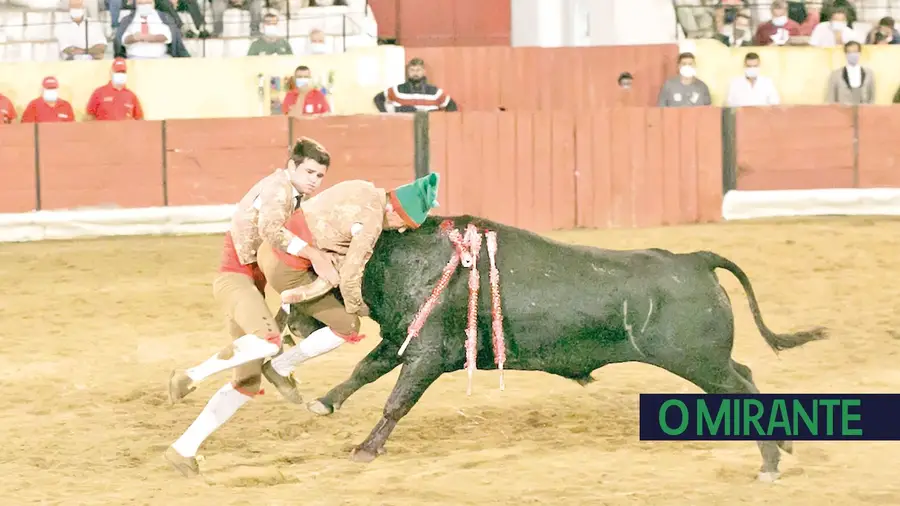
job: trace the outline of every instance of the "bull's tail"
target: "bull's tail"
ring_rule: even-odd
[[[717,254],[707,251],[700,251],[693,254],[704,259],[711,269],[721,268],[729,271],[739,280],[746,293],[754,320],[759,330],[767,343],[776,353],[782,350],[794,348],[811,341],[826,339],[827,331],[823,326],[793,333],[777,334],[767,327],[763,320],[759,306],[749,279],[745,272],[733,262]]]

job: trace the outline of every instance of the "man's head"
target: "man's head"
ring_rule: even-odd
[[[618,84],[621,88],[626,89],[630,89],[632,85],[633,81],[633,76],[628,72],[624,72],[619,75],[618,80]]]
[[[895,21],[890,17],[884,17],[879,21],[878,26],[878,30],[884,37],[884,41],[890,42],[893,38]]]
[[[154,0],[135,0],[135,11],[138,16],[147,16],[151,14],[155,9]]]
[[[692,79],[696,76],[695,63],[695,58],[693,54],[689,52],[679,54],[678,61],[679,72],[683,79]]]
[[[733,29],[733,35],[735,40],[749,40],[751,31],[752,31],[750,26],[751,22],[750,17],[744,13],[739,13],[735,19]]]
[[[294,74],[295,85],[300,91],[308,89],[310,83],[311,77],[311,70],[306,65],[301,65],[296,68]]]
[[[426,80],[426,71],[424,61],[420,58],[413,58],[407,63],[406,76],[408,81],[415,84],[418,84]]]
[[[325,38],[325,34],[323,30],[317,28],[310,30],[308,44],[310,53],[315,54],[324,54],[328,52]]]
[[[301,137],[295,143],[285,169],[289,176],[292,184],[297,191],[305,195],[312,194],[320,186],[331,161],[330,155],[323,146],[311,138]]]
[[[785,26],[788,20],[788,7],[786,2],[782,0],[778,0],[771,3],[772,23],[777,27],[781,27]]]
[[[400,186],[389,192],[383,227],[387,229],[397,229],[402,231],[407,228],[418,228],[426,219],[430,211],[439,205],[437,199],[439,180],[439,173],[432,173],[408,184]]]
[[[265,14],[261,28],[263,36],[268,39],[275,39],[281,36],[278,26],[279,16],[275,13],[269,12]]]
[[[844,46],[844,50],[848,65],[853,66],[858,65],[860,60],[861,54],[861,46],[858,42],[854,41],[849,41]]]
[[[58,100],[58,89],[59,85],[58,81],[55,77],[49,76],[42,81],[42,97],[45,102],[52,104]]]
[[[115,58],[111,67],[111,82],[113,86],[119,89],[124,88],[127,80],[127,66],[125,58],[118,57],[120,58]]]
[[[745,55],[744,62],[744,71],[747,78],[751,79],[755,79],[759,74],[760,58],[758,54],[753,52],[750,52]]]
[[[830,20],[831,28],[836,30],[846,27],[847,23],[847,15],[845,11],[840,8],[836,8],[832,13],[829,20]]]
[[[76,23],[80,23],[84,19],[85,11],[83,5],[83,0],[69,0],[69,11],[71,19]]]

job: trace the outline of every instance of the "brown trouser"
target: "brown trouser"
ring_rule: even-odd
[[[348,313],[342,303],[332,291],[321,297],[307,302],[292,305],[292,311],[297,311],[312,317],[326,325],[336,334],[342,337],[356,337],[360,328],[360,320],[357,315]],[[297,270],[280,261],[268,243],[263,243],[257,254],[258,266],[265,276],[268,284],[278,293],[313,282],[316,278],[315,274],[308,270]]]
[[[276,323],[266,303],[264,295],[259,291],[252,278],[242,274],[230,272],[221,272],[213,283],[213,292],[214,298],[226,316],[226,325],[233,340],[247,334],[252,334],[263,339],[281,338]],[[264,361],[260,359],[233,368],[233,377],[235,388],[248,395],[258,394],[261,383],[261,367]],[[223,351],[227,354],[230,346]]]

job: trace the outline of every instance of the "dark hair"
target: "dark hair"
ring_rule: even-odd
[[[879,26],[884,27],[888,27],[893,28],[895,24],[894,18],[890,17],[884,17],[878,22]]]
[[[298,71],[310,71],[309,67],[304,65],[299,65],[301,66],[296,67],[294,72],[296,73]]]
[[[695,57],[693,53],[689,52],[682,52],[684,53],[680,53],[678,57],[677,62],[680,63],[685,59],[695,59]]]
[[[623,72],[619,75],[617,83],[621,83],[623,80],[628,79],[632,79],[633,81],[633,75],[629,72]]]
[[[748,52],[745,56],[744,60],[745,62],[753,60],[760,60],[760,57],[757,53],[753,52]]]
[[[331,157],[327,150],[319,142],[307,137],[302,137],[297,139],[292,150],[291,158],[297,165],[308,159],[310,159],[326,167],[330,166]]]
[[[850,41],[844,44],[844,49],[845,53],[849,51],[851,47],[856,47],[857,50],[861,52],[861,44],[858,42],[854,41]]]
[[[278,18],[278,14],[274,12],[267,12],[263,17],[265,18],[263,19],[272,18]]]

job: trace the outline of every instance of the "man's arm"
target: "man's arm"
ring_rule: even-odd
[[[356,313],[363,307],[364,303],[362,298],[361,287],[363,273],[377,241],[382,231],[384,218],[384,212],[379,203],[374,203],[365,209],[359,222],[363,227],[352,239],[340,271],[340,289],[347,312]]]
[[[668,106],[668,95],[669,97],[668,88],[668,81],[662,86],[658,95],[657,104],[658,107],[664,107]]]
[[[290,217],[293,207],[293,197],[290,185],[286,185],[275,182],[268,182],[263,187],[258,198],[259,203],[258,229],[261,237],[276,248],[296,256],[302,256],[309,259],[306,255],[299,255],[301,251],[305,249],[308,243],[285,228],[284,225]]]

